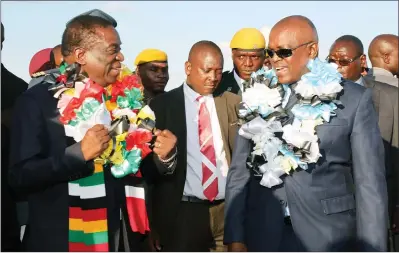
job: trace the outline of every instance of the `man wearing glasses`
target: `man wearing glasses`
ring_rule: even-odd
[[[316,127],[322,157],[307,170],[297,170],[291,174],[280,178],[284,183],[270,188],[261,186],[258,178],[246,165],[247,158],[253,149],[253,142],[237,134],[232,161],[227,178],[225,208],[225,236],[224,241],[232,251],[283,251],[287,252],[314,251],[385,251],[387,234],[387,201],[382,139],[378,129],[377,117],[372,102],[371,91],[349,81],[342,80],[344,91],[338,94],[338,98],[344,105],[336,110],[337,116]],[[301,16],[290,16],[279,21],[271,30],[267,52],[280,83],[288,84],[291,91],[295,91],[296,83],[310,70],[306,67],[310,59],[315,59],[318,54],[318,36],[315,26],[308,18]],[[296,92],[292,92],[285,107],[287,114],[292,114],[291,109],[297,102]]]
[[[362,85],[367,88],[371,88],[373,93],[373,101],[379,120],[379,126],[384,143],[385,151],[385,159],[389,201],[389,216],[393,227],[393,216],[396,204],[398,205],[398,190],[397,186],[399,185],[398,178],[399,166],[398,143],[398,89],[386,83],[376,81],[371,77],[361,75],[365,65],[366,61],[362,42],[356,37],[351,35],[344,35],[336,40],[331,47],[327,61],[338,64],[338,69],[344,77],[357,83]]]

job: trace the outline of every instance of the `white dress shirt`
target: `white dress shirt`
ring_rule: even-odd
[[[362,75],[355,83],[360,84],[358,85],[364,86],[364,83]]]
[[[244,84],[245,80],[241,79],[234,69],[232,70],[234,73],[234,77],[237,83],[238,84],[241,91],[242,92],[244,91],[243,86],[243,82]]]
[[[186,196],[196,197],[200,199],[207,200],[203,192],[204,190],[202,186],[202,164],[199,140],[198,121],[200,103],[196,100],[200,95],[193,90],[185,83],[183,86],[185,105],[185,109],[187,133],[187,169],[186,178],[183,195]],[[214,100],[212,95],[204,96],[205,105],[209,112],[211,123],[216,160],[216,170],[215,172],[218,179],[218,194],[216,198],[217,200],[225,198],[225,192],[226,180],[228,169],[228,165],[224,148],[221,130]]]

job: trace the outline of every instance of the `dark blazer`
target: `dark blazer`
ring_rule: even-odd
[[[156,127],[159,129],[168,129],[177,136],[178,144],[177,166],[173,174],[163,176],[156,178],[150,178],[147,172],[147,167],[143,166],[142,171],[144,178],[152,184],[152,214],[151,229],[159,235],[161,243],[168,241],[169,235],[173,234],[173,228],[177,221],[177,213],[183,194],[186,176],[187,156],[186,150],[187,138],[185,106],[183,86],[180,87],[161,95],[151,100],[150,105],[156,116]],[[237,130],[236,104],[241,100],[239,96],[226,92],[218,96],[214,96],[214,99],[221,128],[224,145],[227,161],[230,165],[232,151]]]
[[[10,136],[10,128],[14,105],[18,97],[27,89],[28,85],[26,82],[12,73],[1,64],[1,198],[2,210],[1,214],[2,220],[1,225],[2,233],[1,237],[2,241],[1,251],[16,251],[20,250],[20,225],[18,219],[18,209],[16,205],[16,201],[23,200],[23,196],[19,196],[9,187],[8,177],[10,146],[11,141]],[[20,210],[23,215],[26,210]]]
[[[90,175],[94,171],[93,161],[85,162],[81,149],[81,142],[75,143],[72,138],[66,137],[64,127],[59,120],[59,113],[57,107],[57,100],[48,91],[48,83],[42,83],[36,85],[25,92],[19,99],[16,104],[11,137],[13,141],[11,145],[11,167],[9,173],[10,184],[17,189],[28,193],[29,211],[29,225],[26,234],[26,251],[68,251],[68,231],[69,205],[68,182]],[[117,179],[111,175],[110,170],[104,169],[105,180],[109,238],[109,251],[116,251],[114,237],[120,225],[120,209],[125,200],[124,187],[121,179]],[[159,162],[147,167],[154,168],[162,168]],[[146,162],[150,161],[153,156],[149,155]]]
[[[392,215],[395,207],[399,205],[399,143],[398,139],[399,131],[398,127],[399,123],[398,98],[399,89],[391,85],[373,80],[373,78],[369,76],[363,77],[365,88],[372,88],[372,97],[378,118],[379,126],[384,143],[386,168],[388,184],[389,206],[390,215]]]
[[[337,110],[337,116],[316,128],[322,157],[306,171],[298,169],[292,175],[283,177],[283,184],[272,188],[262,187],[246,167],[246,160],[251,150],[251,141],[238,135],[227,180],[225,208],[225,229],[224,242],[228,244],[234,242],[244,242],[250,251],[278,251],[284,226],[282,207],[275,195],[278,188],[285,192],[290,212],[293,230],[307,251],[352,251],[356,249],[363,251],[387,251],[387,193],[384,164],[384,150],[376,113],[373,107],[371,90],[349,81],[342,81],[344,89],[339,97],[344,107]],[[358,248],[354,248],[356,240]]]
[[[217,88],[214,92],[215,95],[218,96],[222,94],[222,93],[226,91],[239,95],[241,95],[241,91],[239,86],[235,78],[234,77],[234,70],[232,71],[227,71],[223,72],[221,81]]]

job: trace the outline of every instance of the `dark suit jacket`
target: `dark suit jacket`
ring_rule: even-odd
[[[290,212],[293,230],[305,248],[310,251],[353,251],[356,239],[361,251],[387,251],[387,192],[384,165],[384,150],[376,113],[373,107],[371,90],[349,81],[342,81],[344,89],[339,97],[345,108],[337,109],[337,116],[316,128],[322,157],[306,171],[298,169],[292,175],[283,177],[284,183],[278,187],[268,188],[261,186],[246,167],[246,160],[251,150],[251,141],[238,135],[227,180],[225,210],[225,230],[224,239],[225,243],[240,242],[247,244],[249,251],[278,251],[283,234],[283,214],[282,207],[275,195],[276,189],[281,188],[285,191]]]
[[[215,95],[218,96],[222,94],[222,93],[226,91],[236,94],[241,95],[241,91],[239,86],[235,78],[234,77],[234,70],[232,71],[227,71],[223,72],[221,81],[219,85],[215,91],[214,92]]]
[[[389,207],[390,215],[392,215],[395,206],[399,205],[399,187],[398,189],[399,181],[399,146],[398,139],[399,131],[398,127],[399,123],[398,100],[398,93],[399,89],[391,85],[373,80],[370,76],[363,77],[365,88],[371,88],[373,92],[372,95],[373,102],[377,113],[380,131],[384,142],[385,152],[386,171],[388,183]]]
[[[152,192],[152,214],[151,229],[159,235],[161,243],[168,241],[169,236],[173,231],[174,224],[177,222],[177,213],[183,194],[186,176],[187,157],[186,150],[187,140],[186,119],[183,86],[180,87],[159,96],[151,100],[150,105],[156,116],[156,127],[159,129],[168,129],[177,136],[178,144],[177,143],[178,152],[176,169],[173,174],[168,175],[156,178],[152,178],[147,174],[148,169],[144,164],[142,167],[142,172],[145,179],[153,185]],[[237,120],[236,107],[241,98],[231,93],[227,92],[219,96],[215,96],[214,99],[221,128],[225,151],[227,160],[230,165],[231,155],[237,130],[236,125]]]
[[[9,173],[10,184],[17,189],[28,192],[29,210],[29,223],[26,242],[27,251],[68,251],[68,229],[69,205],[68,182],[90,175],[94,168],[92,161],[85,162],[81,149],[81,143],[75,143],[71,137],[65,137],[65,130],[59,119],[59,113],[57,107],[57,100],[47,90],[48,84],[42,83],[36,85],[25,92],[17,102],[13,120],[11,154],[11,167]],[[110,251],[115,251],[115,244],[114,237],[120,225],[120,208],[125,200],[124,187],[121,179],[117,179],[111,175],[110,170],[104,169],[105,180]],[[159,162],[147,167],[154,168],[163,168]],[[146,162],[150,161],[153,156],[149,155]]]
[[[20,250],[20,226],[18,222],[16,202],[21,196],[17,197],[14,191],[10,187],[8,181],[9,158],[11,138],[10,137],[10,129],[11,119],[15,102],[20,95],[27,89],[28,85],[25,81],[15,75],[5,68],[3,64],[1,64],[1,118],[2,116],[1,125],[1,188],[2,220],[1,226],[2,232],[2,245],[1,247],[2,251],[9,251]]]

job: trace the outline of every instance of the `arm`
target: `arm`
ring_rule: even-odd
[[[391,224],[394,224],[396,228],[396,231],[398,231],[399,223],[399,139],[399,121],[398,116],[399,118],[398,103],[398,89],[396,89],[396,95],[391,97],[394,99],[392,100],[393,108],[393,126],[391,146],[390,148],[391,168],[392,178],[393,192],[397,196],[392,196],[394,200],[393,201],[393,220],[391,220]]]
[[[224,244],[241,243],[245,244],[245,227],[244,223],[246,215],[247,187],[250,179],[250,173],[246,166],[247,158],[251,150],[251,145],[250,140],[246,139],[238,134],[237,133],[231,166],[228,172],[226,186],[225,209],[225,221]]]
[[[360,100],[356,113],[351,138],[351,145],[353,164],[353,169],[355,184],[356,202],[357,232],[357,236],[360,248],[359,251],[387,251],[387,223],[388,219],[387,204],[387,189],[385,177],[384,150],[382,140],[379,129],[376,113],[373,107],[371,96],[371,90],[367,89]]]
[[[18,188],[36,188],[45,185],[74,180],[82,173],[91,169],[85,162],[81,149],[81,144],[77,143],[57,152],[52,152],[48,149],[55,148],[47,143],[48,137],[47,127],[44,121],[43,116],[39,106],[35,100],[27,95],[22,95],[16,104],[12,123],[11,140],[11,149],[10,160],[11,166],[9,172],[9,181],[12,186]],[[63,141],[63,138],[58,141]]]

